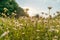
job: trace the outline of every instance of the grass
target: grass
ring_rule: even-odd
[[[30,18],[24,17],[26,18],[22,17],[18,18],[20,19],[10,18],[4,18],[0,17],[0,40],[60,40],[60,20],[59,22],[60,19],[55,18],[57,19],[49,19],[49,21],[48,23],[48,19],[38,18],[40,19],[34,18]]]

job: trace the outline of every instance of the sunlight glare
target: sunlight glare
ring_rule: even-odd
[[[34,16],[35,15],[37,11],[33,8],[29,7],[23,7],[23,9],[29,8],[28,9],[30,10],[28,12],[29,16]]]

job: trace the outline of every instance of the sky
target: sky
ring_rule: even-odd
[[[52,16],[52,14],[57,12],[55,11],[60,11],[60,0],[16,0],[16,1],[19,5],[20,7],[25,8],[29,8],[30,10],[29,11],[29,15],[32,16],[36,14],[42,15],[41,14],[41,12],[48,13],[48,7],[51,6],[52,8],[50,13]]]

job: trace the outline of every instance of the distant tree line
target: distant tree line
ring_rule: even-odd
[[[5,14],[7,16],[11,17],[11,16],[13,13],[17,15],[14,17],[24,16],[28,16],[28,14],[24,12],[23,8],[19,7],[19,6],[16,2],[15,0],[0,0],[0,16],[4,16],[1,14]]]

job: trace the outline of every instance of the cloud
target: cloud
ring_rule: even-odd
[[[60,3],[60,0],[52,0],[58,3],[59,1]]]
[[[58,3],[60,2],[60,0],[39,0],[45,3],[47,2]]]

